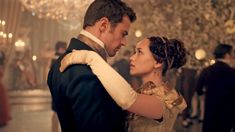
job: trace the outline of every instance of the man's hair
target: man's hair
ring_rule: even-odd
[[[115,26],[115,24],[120,23],[125,15],[128,17],[129,17],[130,21],[133,22],[136,20],[136,15],[134,11],[123,2],[120,0],[95,0],[88,8],[85,15],[84,19],[83,28],[84,29],[88,26],[92,26],[99,20],[103,17],[107,17],[110,22],[111,22],[112,26]]]
[[[66,49],[67,45],[66,42],[62,41],[57,41],[55,45],[55,51],[57,51],[61,48]]]
[[[222,44],[222,43],[218,45],[217,46],[214,51],[214,53],[213,53],[216,59],[224,58],[225,54],[228,54],[226,53],[231,54],[231,52],[233,48],[232,46],[227,44]]]

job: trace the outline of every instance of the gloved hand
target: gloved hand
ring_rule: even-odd
[[[124,109],[128,109],[135,102],[137,98],[137,94],[123,77],[120,75],[106,62],[95,52],[94,51],[82,50],[72,50],[74,51],[68,54],[62,59],[61,64],[60,71],[63,72],[69,65],[76,64],[85,64],[89,65],[93,72],[98,78],[101,82],[106,90],[118,105]]]

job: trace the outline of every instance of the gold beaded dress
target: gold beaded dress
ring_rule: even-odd
[[[148,118],[134,114],[131,114],[129,120],[129,125],[128,132],[171,132],[178,114],[183,111],[186,107],[187,106],[183,97],[174,89],[167,90],[166,85],[164,85],[156,86],[153,82],[150,81],[145,84],[137,90],[137,92],[154,96],[162,101],[163,105],[163,114],[162,118],[158,120],[154,119]]]

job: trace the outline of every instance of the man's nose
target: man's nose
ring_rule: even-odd
[[[123,46],[126,46],[127,44],[127,42],[125,38],[123,38],[121,42],[122,47]]]

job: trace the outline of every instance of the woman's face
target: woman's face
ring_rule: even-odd
[[[138,43],[135,48],[135,54],[130,57],[130,74],[134,76],[137,76],[142,77],[153,72],[155,67],[156,67],[156,63],[157,63],[152,54],[152,53],[149,48],[149,43],[150,43],[149,39],[144,39]]]

